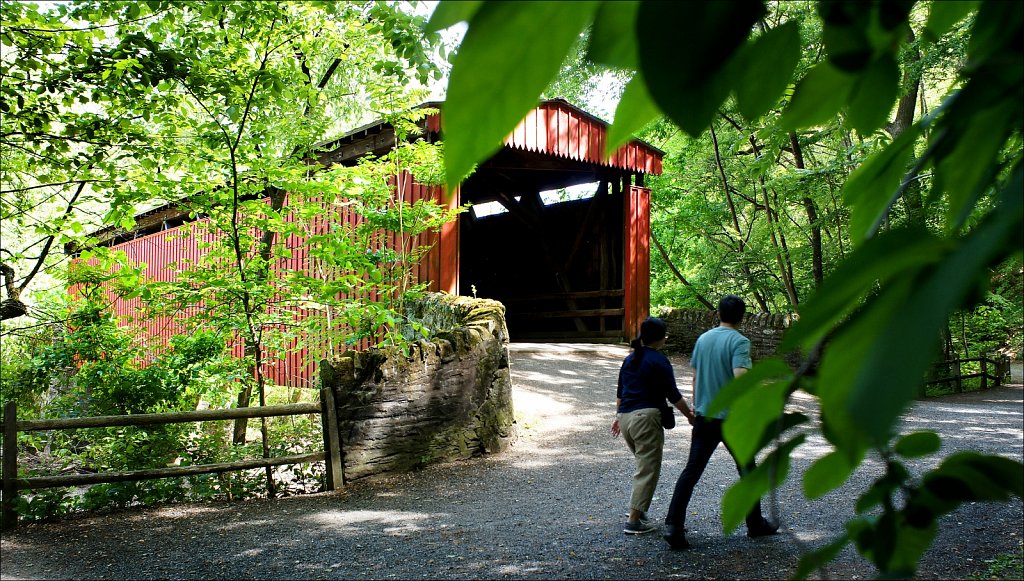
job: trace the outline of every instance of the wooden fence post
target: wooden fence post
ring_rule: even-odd
[[[980,361],[981,365],[981,388],[985,391],[988,387],[988,359],[984,356],[982,356]]]
[[[956,387],[958,393],[963,393],[962,374],[962,363],[959,358],[955,360],[956,368],[956,377],[955,381]]]
[[[16,403],[12,401],[5,406],[4,415],[4,425],[2,493],[2,530],[12,530],[17,524],[17,514],[15,510],[17,495],[17,458],[18,446],[17,437],[18,431],[17,422]]]
[[[335,490],[344,485],[344,474],[341,453],[341,444],[335,404],[332,387],[322,387],[321,392],[321,413],[324,441],[325,470],[326,474],[326,485],[328,490]]]

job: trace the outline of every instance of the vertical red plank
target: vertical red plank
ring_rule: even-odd
[[[567,147],[567,154],[569,158],[577,160],[581,158],[580,145],[580,119],[578,114],[573,111],[566,111],[568,128],[567,129],[568,142]]]
[[[623,305],[624,309],[623,330],[626,338],[634,338],[637,334],[635,323],[635,310],[634,305],[635,289],[634,285],[635,281],[635,243],[634,216],[631,192],[627,191],[623,193],[623,247],[624,251],[623,264],[623,286],[624,292]]]
[[[556,154],[565,157],[569,155],[569,112],[560,108],[557,111],[557,126],[558,136],[557,147],[555,151]]]
[[[538,109],[535,108],[528,113],[524,121],[526,130],[525,135],[525,142],[524,147],[530,151],[537,151],[538,116]]]
[[[637,197],[638,254],[637,261],[637,281],[638,317],[640,321],[649,316],[650,308],[650,189],[635,186],[630,189],[635,190]]]
[[[459,218],[442,226],[440,237],[439,291],[455,294],[459,293],[459,247],[460,241]],[[457,187],[448,197],[446,206],[450,209],[458,208],[461,190]]]

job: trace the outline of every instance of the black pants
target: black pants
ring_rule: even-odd
[[[665,524],[674,526],[681,532],[685,522],[687,509],[695,487],[719,443],[724,443],[722,436],[722,428],[723,420],[706,418],[702,416],[697,416],[692,429],[692,439],[687,463],[676,483]],[[761,526],[764,522],[759,500],[746,517],[747,528]],[[741,466],[732,451],[726,444],[727,449],[732,457],[741,476],[753,470],[756,466],[753,460],[747,465]]]

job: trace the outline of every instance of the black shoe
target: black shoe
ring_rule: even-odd
[[[779,525],[773,523],[763,518],[759,525],[752,527],[748,526],[747,536],[751,538],[761,537],[774,535],[778,533]]]
[[[685,536],[684,528],[680,527],[678,528],[672,525],[666,525],[666,528],[663,537],[673,550],[685,550],[691,548]]]

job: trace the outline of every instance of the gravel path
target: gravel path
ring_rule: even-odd
[[[608,434],[614,411],[614,382],[625,348],[618,346],[516,345],[512,346],[512,369],[520,437],[510,452],[469,461],[432,466],[419,472],[350,485],[343,491],[282,499],[138,509],[25,526],[2,536],[0,577],[8,579],[469,578],[547,579],[552,578],[784,578],[790,574],[802,549],[817,547],[841,533],[856,494],[880,474],[878,464],[870,462],[842,488],[811,504],[800,495],[800,475],[827,447],[815,437],[796,451],[790,479],[777,493],[784,534],[762,539],[746,539],[743,529],[724,537],[719,522],[720,494],[736,479],[731,460],[720,446],[694,495],[688,527],[693,550],[672,553],[657,534],[628,538],[621,530],[628,499],[632,460],[622,441]],[[936,429],[943,435],[945,451],[976,449],[1024,460],[1024,433],[1021,386],[931,400],[916,406],[905,419],[909,427]],[[968,505],[941,521],[938,539],[920,567],[919,578],[959,578],[985,569],[985,559],[1020,549],[1024,512],[1020,499],[1008,503]],[[665,467],[650,514],[660,522],[689,445],[689,430],[681,427],[667,434]],[[823,575],[831,579],[873,578],[874,569],[849,549]],[[689,389],[689,371],[684,358],[673,358],[679,380]],[[926,468],[935,459],[925,459],[913,469]]]

